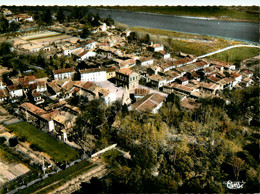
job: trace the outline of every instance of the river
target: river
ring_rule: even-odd
[[[97,9],[92,9],[89,10],[93,13],[98,13],[102,17],[107,17],[109,16],[116,21],[122,23],[132,26],[151,28],[155,28],[174,31],[192,33],[203,35],[218,36],[233,39],[251,42],[258,43],[259,41],[259,23],[241,22],[227,21],[207,19],[204,18],[202,19],[193,18],[168,15],[156,14],[135,12],[121,11],[117,10]]]

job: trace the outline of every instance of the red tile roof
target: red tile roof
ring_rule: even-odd
[[[55,73],[53,74],[60,74],[69,72],[73,72],[76,70],[73,68],[67,68],[65,69],[60,69],[52,71]]]
[[[19,83],[28,82],[35,81],[36,79],[37,78],[33,75],[31,76],[26,76],[23,78],[19,78]]]
[[[115,67],[110,67],[106,69],[106,72],[113,72],[117,70],[117,68]]]
[[[81,57],[82,57],[89,52],[89,50],[85,50],[81,52],[76,56]]]
[[[199,108],[201,105],[201,103],[197,103],[196,101],[191,99],[185,98],[181,103],[181,107],[192,110],[195,109]]]
[[[5,98],[9,96],[9,94],[6,88],[2,89],[0,91],[0,98]]]
[[[12,86],[7,86],[7,87],[9,91],[13,91],[22,89],[21,85],[10,85]]]
[[[117,71],[118,72],[125,75],[131,75],[134,71],[128,68],[124,68]]]
[[[143,96],[147,94],[149,94],[150,90],[149,89],[137,88],[135,90],[135,95],[139,96]]]
[[[80,73],[88,73],[97,72],[106,71],[106,69],[102,68],[91,68],[89,69],[84,69],[80,70]]]
[[[155,108],[161,103],[163,102],[164,98],[164,97],[157,93],[152,93],[154,94],[149,94],[139,100],[132,105],[131,108],[135,110],[144,111],[151,111]]]
[[[185,58],[180,59],[174,62],[174,64],[176,64],[177,65],[186,63],[192,61],[193,59],[189,57],[185,57]]]
[[[47,83],[55,92],[56,93],[60,92],[61,88],[55,83],[53,82],[49,82]]]
[[[34,114],[39,116],[43,114],[44,114],[48,113],[44,110],[30,103],[23,103],[21,106],[21,107],[30,112]]]
[[[37,97],[40,96],[40,92],[33,91],[32,94],[33,97]]]

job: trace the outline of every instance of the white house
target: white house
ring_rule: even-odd
[[[158,75],[160,74],[154,74],[156,75],[149,76],[148,79],[149,79],[148,82],[150,79],[150,83],[153,84],[151,85],[156,87],[159,88],[163,86],[167,83],[167,81],[166,77],[162,76]]]
[[[23,96],[23,91],[21,85],[10,85],[12,86],[7,86],[7,88],[9,92],[10,96],[14,98],[15,97],[19,97]]]
[[[90,81],[94,82],[101,81],[105,81],[106,79],[106,69],[100,68],[90,68],[92,69],[87,69],[81,70],[79,71],[81,76],[81,81]]]
[[[55,81],[56,80],[66,79],[69,78],[73,78],[73,77],[75,73],[75,69],[73,68],[68,68],[66,69],[62,69],[54,70],[53,72]]]
[[[36,91],[39,92],[43,92],[47,91],[47,86],[45,81],[37,81],[36,85],[37,85]]]
[[[41,97],[41,96],[40,92],[34,91],[33,90],[32,95],[34,99],[35,104],[40,104],[44,102],[44,101]]]
[[[93,40],[91,40],[85,43],[85,49],[90,50],[96,47],[96,42]]]
[[[83,51],[83,48],[81,47],[74,47],[69,49],[65,49],[64,48],[63,55],[67,56],[68,55],[75,54],[79,53]]]
[[[107,106],[110,105],[117,100],[116,94],[114,92],[110,92],[107,90],[103,88],[99,90],[99,94],[101,94],[101,95],[100,97],[104,99],[104,101]]]
[[[151,46],[149,46],[149,50],[153,51],[154,52],[163,51],[164,50],[164,46],[161,44],[153,44],[153,42]]]
[[[242,75],[241,75],[237,73],[233,73],[232,75],[231,73],[231,76],[234,80],[232,85],[233,87],[237,84],[242,81]]]
[[[153,64],[154,61],[152,57],[146,57],[148,58],[140,57],[139,60],[141,64],[141,66],[145,66]]]
[[[103,32],[107,30],[107,27],[106,23],[103,23],[101,27],[101,31]]]
[[[29,22],[33,22],[34,21],[32,16],[28,16],[28,17],[24,19],[25,21]]]
[[[95,57],[96,56],[96,52],[91,51],[87,50],[85,50],[83,51],[77,55],[79,58],[78,60],[82,60],[89,59],[91,57]]]

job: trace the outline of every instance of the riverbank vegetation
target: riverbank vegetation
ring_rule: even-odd
[[[185,33],[172,31],[157,29],[149,28],[135,27],[131,27],[132,30],[136,31],[139,36],[144,36],[144,34],[150,34],[151,40],[156,42],[160,42],[164,44],[170,51],[175,52],[182,52],[198,56],[211,52],[215,51],[219,49],[227,47],[233,45],[241,44],[241,42],[237,41],[228,40],[223,38],[218,37],[214,37],[205,35],[201,35]]]
[[[139,12],[145,12],[161,14],[177,15],[182,16],[205,17],[214,18],[224,20],[230,20],[255,21],[253,22],[259,21],[259,7],[257,6],[100,6],[102,7],[100,8],[121,10]],[[101,7],[96,7],[99,8]]]

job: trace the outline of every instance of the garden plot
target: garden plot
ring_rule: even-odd
[[[30,169],[24,165],[20,163],[14,163],[8,164],[0,160],[0,187],[6,182],[7,182],[13,179],[30,171]]]

